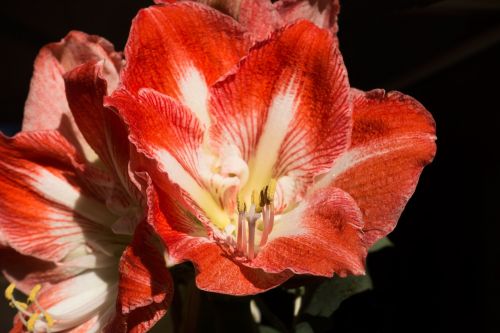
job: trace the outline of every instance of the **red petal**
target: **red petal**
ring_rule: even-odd
[[[179,262],[188,260],[193,262],[197,271],[196,282],[198,287],[204,290],[234,295],[241,295],[256,294],[277,286],[290,278],[292,274],[288,272],[282,272],[278,274],[270,274],[258,269],[249,268],[235,262],[224,252],[222,248],[204,234],[200,225],[196,225],[192,218],[183,216],[184,212],[164,193],[161,202],[155,189],[151,186],[148,191],[149,220],[163,240],[169,254],[175,262]],[[190,219],[191,225],[187,224]]]
[[[103,62],[97,63],[98,64],[89,62],[76,68],[65,75],[66,91],[68,102],[75,120],[80,130],[88,143],[97,154],[104,162],[112,174],[114,172],[125,188],[132,188],[128,179],[129,145],[126,128],[115,113],[111,110],[103,106],[103,100],[107,93],[107,85],[106,81],[103,77],[104,67]]]
[[[112,333],[121,331],[132,332],[145,332],[157,322],[165,314],[173,296],[173,282],[160,250],[154,243],[155,239],[150,230],[150,226],[144,222],[137,227],[133,242],[125,251],[120,261],[120,279],[117,306],[117,314],[105,331]]]
[[[161,155],[164,151],[170,154],[187,170],[195,177],[197,172],[196,153],[203,140],[203,131],[198,120],[188,109],[167,96],[150,89],[142,89],[137,98],[124,90],[117,91],[107,100],[107,104],[117,109],[129,127],[130,138],[140,152],[144,153],[149,158],[161,161]]]
[[[255,259],[245,265],[257,268],[261,268],[267,272],[278,272],[289,270],[297,274],[307,274],[329,276],[336,274],[343,276],[350,274],[364,274],[364,264],[367,251],[363,237],[363,224],[361,212],[352,198],[342,190],[335,188],[327,188],[308,195],[297,207],[282,216],[270,235],[270,242],[262,248]]]
[[[188,105],[198,114],[206,114],[207,87],[217,80],[236,64],[247,51],[248,45],[246,38],[237,23],[230,18],[205,6],[190,2],[185,2],[161,6],[153,6],[143,10],[138,14],[133,23],[126,49],[127,64],[122,76],[124,87],[134,94],[144,87],[152,88],[182,101]]]
[[[241,0],[240,7],[237,15],[231,15],[234,17],[252,34],[252,38],[256,41],[263,40],[269,37],[272,32],[284,26],[285,24],[278,11],[274,7],[270,0]],[[229,1],[227,2],[231,3],[234,1]]]
[[[348,147],[351,128],[351,114],[347,76],[338,47],[337,43],[327,31],[318,28],[304,20],[277,33],[270,39],[256,46],[241,63],[238,71],[215,85],[211,91],[211,115],[215,124],[210,130],[214,144],[221,151],[227,146],[236,145],[240,151],[242,158],[249,162],[251,170],[247,186],[249,190],[264,188],[270,178],[292,174],[304,184],[310,183],[316,174],[329,170],[335,158]],[[260,181],[251,178],[260,174],[267,174]]]
[[[301,19],[306,19],[314,23],[321,28],[331,29],[334,34],[338,31],[337,17],[340,9],[339,0],[280,0],[275,3],[274,6],[281,16],[284,23],[282,24],[289,24]]]
[[[115,218],[102,203],[96,200],[83,188],[74,168],[75,151],[58,132],[22,132],[11,139],[0,136],[0,151],[2,158],[0,162],[0,227],[10,246],[25,255],[31,255],[40,259],[52,261],[61,260],[72,250],[86,242],[85,232],[103,237],[108,229],[102,225],[114,220]]]
[[[366,242],[370,245],[393,230],[405,205],[413,193],[423,167],[432,161],[436,151],[435,140],[435,126],[433,118],[420,103],[410,97],[397,92],[386,93],[380,89],[365,93],[353,89],[354,103],[354,123],[351,148],[337,160],[331,171],[320,180],[319,187],[327,185],[342,188],[353,197],[363,212],[365,223],[364,229]]]
[[[87,145],[76,125],[69,109],[66,99],[63,74],[83,63],[90,61],[96,61],[104,59],[106,63],[104,75],[108,81],[111,87],[116,87],[118,80],[118,72],[121,66],[121,55],[113,51],[113,46],[103,38],[74,31],[68,34],[61,42],[47,45],[40,52],[35,62],[35,67],[28,97],[26,102],[23,123],[23,131],[58,129],[65,137],[90,158],[91,154]]]

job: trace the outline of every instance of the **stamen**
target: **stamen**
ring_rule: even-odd
[[[42,287],[40,284],[38,284],[33,287],[28,296],[27,302],[29,303],[33,302],[36,298],[38,294]]]
[[[249,231],[248,250],[248,259],[252,260],[254,258],[255,254],[255,220],[251,221],[249,219],[248,224]]]
[[[44,317],[47,323],[48,328],[50,328],[54,325],[54,321],[53,317],[49,314],[45,312],[44,313]]]
[[[260,213],[262,212],[262,208],[260,204],[260,197],[259,193],[254,190],[253,192],[252,190],[252,195],[251,202],[252,200],[252,205],[254,208],[256,213]]]
[[[242,199],[240,194],[238,194],[237,199],[238,219],[237,242],[237,250],[241,252],[245,255],[246,249],[246,228],[245,224],[246,206],[245,202]]]
[[[4,294],[6,299],[10,301],[14,300],[13,299],[13,293],[16,287],[15,283],[10,283],[8,287],[6,289]]]
[[[11,302],[11,306],[14,307],[20,311],[23,312],[23,309],[25,312],[28,308],[28,304],[26,303],[14,300]]]
[[[245,212],[240,212],[238,215],[238,224],[237,245],[237,249],[245,254],[246,235],[245,216]]]
[[[29,294],[26,303],[22,302],[16,300],[14,296],[15,284],[11,283],[5,290],[5,295],[6,299],[10,301],[10,305],[18,311],[20,311],[19,318],[29,332],[33,332],[35,328],[36,322],[39,320],[43,320],[46,325],[46,332],[49,333],[51,332],[50,328],[54,325],[54,320],[52,316],[47,313],[37,301],[37,297],[42,287],[40,284],[35,285]],[[33,303],[38,310],[34,312],[29,310],[29,303]],[[28,317],[28,320],[25,318]]]
[[[273,177],[270,182],[264,189],[266,193],[266,205],[263,209],[263,218],[264,226],[260,242],[260,246],[264,246],[267,243],[268,237],[273,228],[274,224],[274,197],[276,189],[276,181]]]
[[[268,186],[266,186],[266,194],[268,202],[269,203],[273,202],[276,189],[277,182],[275,178],[272,178]]]
[[[34,327],[36,322],[40,316],[40,313],[35,313],[31,315],[27,322],[27,325],[26,325],[29,332],[33,332],[34,331]]]
[[[255,204],[252,204],[250,211],[247,217],[248,225],[248,234],[249,232],[248,241],[248,259],[252,260],[254,258],[255,254],[255,232],[256,222],[260,216],[260,214],[256,212],[256,208]]]

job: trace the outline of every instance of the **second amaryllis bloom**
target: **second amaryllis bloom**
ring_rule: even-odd
[[[0,268],[11,284],[4,295],[18,312],[12,332],[145,332],[165,313],[172,295],[172,284],[162,256],[162,249],[155,246],[154,239],[145,220],[144,201],[129,172],[129,164],[133,159],[129,154],[129,143],[122,123],[112,111],[103,107],[103,97],[115,89],[122,64],[121,55],[114,51],[110,43],[99,37],[73,31],[60,42],[51,44],[43,48],[35,62],[35,68],[24,115],[23,131],[11,138],[0,135]],[[28,295],[28,300],[21,296],[15,288]]]
[[[197,271],[197,284],[201,289],[237,295],[254,294],[275,287],[296,274],[328,275],[364,274],[367,248],[393,229],[405,204],[413,192],[422,168],[433,159],[435,151],[435,129],[432,117],[418,102],[399,93],[378,91],[366,93],[350,89],[346,73],[336,40],[330,32],[303,20],[285,27],[251,48],[251,39],[236,21],[203,5],[192,3],[177,3],[144,9],[135,19],[126,49],[127,67],[123,70],[121,87],[107,99],[107,104],[119,111],[129,128],[130,139],[144,159],[136,165],[138,171],[146,171],[150,178],[148,192],[149,219],[163,239],[172,264],[188,260],[193,262]]]

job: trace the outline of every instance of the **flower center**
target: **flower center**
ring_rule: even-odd
[[[262,220],[262,228],[259,246],[263,246],[267,243],[268,237],[273,228],[274,222],[274,204],[273,204],[276,187],[276,180],[272,179],[270,183],[259,192],[253,191],[250,207],[247,212],[247,206],[240,193],[237,198],[238,219],[236,251],[251,260],[256,256],[256,233],[257,221]]]
[[[44,326],[46,332],[50,333],[54,322],[53,317],[42,308],[37,299],[38,294],[42,288],[40,284],[35,285],[29,294],[26,302],[22,302],[15,299],[14,292],[16,285],[12,283],[5,289],[5,298],[10,302],[10,306],[14,308],[19,312],[19,316],[18,316],[23,324],[29,332],[34,332],[35,328],[35,324],[39,323]],[[35,309],[34,311],[29,309]]]

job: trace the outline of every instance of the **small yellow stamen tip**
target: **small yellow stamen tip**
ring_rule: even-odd
[[[244,201],[241,196],[241,194],[238,194],[237,199],[237,208],[239,213],[244,213],[246,210],[246,205]]]
[[[13,293],[16,287],[17,286],[13,283],[11,283],[6,289],[4,294],[6,299],[10,301],[13,299]]]
[[[28,306],[28,304],[23,302],[17,301],[13,301],[13,305],[18,309],[27,310]]]
[[[50,329],[53,326],[54,322],[54,320],[52,316],[47,313],[44,313],[44,317],[47,323],[47,325]]]
[[[258,205],[259,201],[259,196],[258,191],[257,193],[254,189],[252,192],[251,199],[251,203],[255,205]]]
[[[277,182],[275,178],[272,178],[270,181],[269,186],[268,184],[266,194],[268,202],[272,202],[273,201],[276,189]]]
[[[30,316],[27,322],[27,324],[26,326],[29,332],[33,332],[34,330],[35,324],[37,321],[40,315],[40,313],[34,313],[34,314]]]
[[[33,302],[36,298],[38,294],[42,287],[40,284],[38,284],[33,287],[28,296],[28,298],[27,302],[29,303]]]

